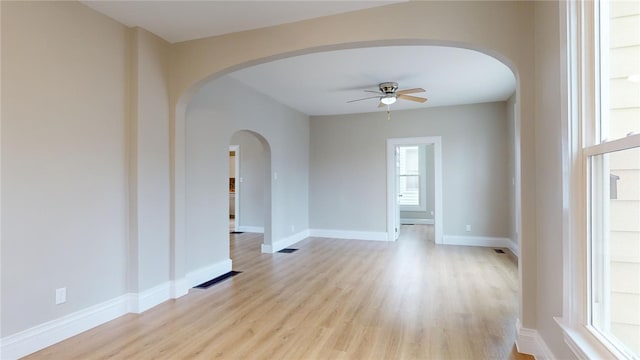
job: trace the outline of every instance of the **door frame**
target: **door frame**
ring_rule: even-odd
[[[434,144],[434,231],[436,244],[442,244],[443,226],[443,208],[442,179],[442,144],[440,136],[430,136],[428,137],[396,138],[387,138],[387,237],[388,241],[396,241],[395,229],[400,227],[399,221],[396,218],[396,214],[399,210],[396,189],[397,173],[395,163],[395,147],[405,145],[411,145]]]

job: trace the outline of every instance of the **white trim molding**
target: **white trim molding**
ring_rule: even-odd
[[[516,345],[518,352],[525,354],[533,355],[538,360],[555,360],[556,358],[546,343],[540,335],[537,330],[528,328],[523,328],[519,318],[516,321],[517,334],[516,341]]]
[[[299,232],[283,239],[277,241],[271,244],[262,244],[261,249],[262,253],[274,253],[279,251],[291,245],[296,243],[309,237],[310,232],[308,229],[303,231]]]
[[[143,312],[172,298],[172,282],[169,281],[138,293],[129,294],[129,312],[138,314]]]
[[[93,328],[126,314],[129,312],[129,293],[121,296],[62,317],[36,326],[12,335],[0,339],[0,358],[4,360],[18,359]]]
[[[575,327],[560,317],[553,318],[563,331],[565,342],[574,354],[580,359],[629,359],[634,358],[628,354],[624,354],[614,347],[608,347],[603,339],[598,339],[593,332],[589,331],[587,327],[583,326]]]
[[[444,235],[443,238],[442,244],[449,245],[475,246],[486,247],[508,248],[511,249],[513,243],[510,239],[501,237],[470,236]]]
[[[264,227],[252,226],[235,226],[237,227],[237,231],[243,232],[254,233],[264,233]]]
[[[506,246],[515,256],[519,258],[520,256],[520,249],[518,244],[514,241],[510,239],[509,238],[509,242],[508,246]]]
[[[420,225],[434,225],[435,222],[434,219],[429,219],[423,218],[425,219],[415,218],[401,218],[399,222],[403,225],[411,225],[415,224]]]
[[[171,299],[176,299],[181,297],[187,294],[189,289],[189,287],[186,282],[186,278],[181,278],[170,283],[170,295]]]
[[[205,267],[200,268],[191,272],[187,273],[185,281],[187,289],[195,286],[217,277],[226,274],[232,270],[232,259],[227,259],[222,261],[215,263]]]
[[[317,229],[310,229],[309,232],[309,236],[314,237],[330,238],[339,239],[361,240],[382,241],[390,241],[388,237],[387,232],[373,232],[361,231],[339,230]]]

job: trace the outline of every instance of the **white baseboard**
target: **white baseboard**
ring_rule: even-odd
[[[387,232],[372,232],[358,231],[338,230],[316,229],[310,229],[309,232],[309,236],[314,237],[332,238],[339,239],[365,240],[382,241],[389,241],[388,238]]]
[[[227,259],[216,263],[196,270],[186,274],[185,281],[187,289],[190,288],[227,273],[232,270],[232,259]]]
[[[555,360],[555,357],[546,343],[535,329],[523,328],[519,318],[516,321],[516,328],[517,332],[516,345],[518,352],[534,356],[538,360]]]
[[[303,231],[299,232],[288,237],[277,241],[271,244],[262,244],[261,249],[262,253],[274,253],[300,241],[309,237],[310,232],[308,229]]]
[[[190,287],[188,286],[185,278],[180,278],[182,279],[176,280],[171,282],[170,293],[171,300],[172,299],[176,299],[183,296],[187,294]]]
[[[410,224],[410,225],[414,224],[423,225],[433,225],[435,224],[434,219],[428,219],[408,218],[400,218],[400,223],[404,225]]]
[[[264,233],[264,227],[250,226],[238,226],[238,231],[242,232],[255,233]]]
[[[127,294],[90,307],[85,309],[39,325],[33,327],[15,334],[5,337],[0,340],[0,358],[4,360],[18,359],[88,330],[126,314],[129,312],[129,302],[130,296]]]
[[[18,359],[105,323],[128,313],[141,313],[159,304],[172,298],[177,298],[187,294],[189,288],[231,271],[232,267],[231,258],[189,273],[184,278],[176,281],[169,281],[138,293],[125,294],[113,299],[36,326],[0,339],[0,359],[5,360]]]
[[[475,246],[486,247],[510,248],[512,243],[510,239],[506,238],[496,237],[472,236],[466,236],[446,235],[443,236],[442,244],[449,245]]]
[[[169,281],[164,283],[143,291],[143,292],[135,294],[129,294],[129,312],[134,313],[141,313],[151,308],[172,298],[172,282]]]
[[[509,242],[509,246],[506,247],[515,255],[515,256],[519,258],[520,256],[520,252],[518,244],[515,242],[510,240]]]

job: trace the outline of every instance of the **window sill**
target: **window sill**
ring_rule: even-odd
[[[606,346],[584,326],[577,326],[569,324],[561,317],[555,317],[554,319],[563,331],[565,342],[574,354],[580,359],[627,359],[627,357],[617,351]]]
[[[399,205],[399,207],[400,211],[405,212],[425,212],[427,211],[426,206],[414,205]]]

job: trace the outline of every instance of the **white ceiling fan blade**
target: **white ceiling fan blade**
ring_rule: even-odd
[[[425,90],[421,88],[414,88],[410,89],[406,89],[397,91],[396,94],[399,95],[409,94],[416,93],[425,92]]]
[[[350,103],[364,100],[376,98],[379,98],[379,96],[371,96],[373,97],[368,97],[354,100],[348,101],[346,102],[349,103]]]
[[[396,96],[401,99],[413,101],[423,103],[427,101],[427,99],[425,98],[407,95],[401,94],[400,94]]]

